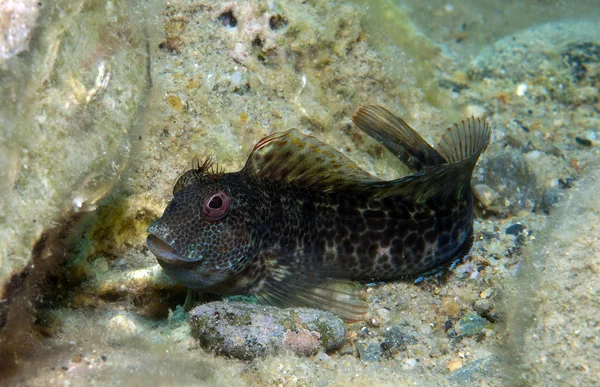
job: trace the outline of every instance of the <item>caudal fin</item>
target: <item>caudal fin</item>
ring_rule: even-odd
[[[374,106],[367,106],[360,109],[357,114],[355,122],[360,123],[363,130],[382,142],[399,157],[405,161],[408,165],[412,164],[418,172],[412,175],[390,181],[369,183],[370,187],[376,190],[375,196],[384,197],[395,195],[410,195],[422,200],[437,195],[447,196],[457,193],[470,184],[471,176],[478,159],[489,143],[491,135],[490,126],[482,119],[471,118],[449,127],[438,145],[436,150],[432,148],[419,136],[412,129],[394,132],[390,113],[385,109]]]
[[[463,121],[459,124],[455,124],[446,131],[436,148],[439,153],[450,163],[455,163],[470,158],[474,158],[475,163],[479,156],[486,148],[489,143],[491,132],[490,128],[486,121],[479,118],[473,117]]]

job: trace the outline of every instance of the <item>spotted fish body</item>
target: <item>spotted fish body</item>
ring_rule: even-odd
[[[208,163],[197,166],[180,177],[174,186],[174,197],[161,217],[149,227],[148,245],[169,277],[193,289],[221,294],[253,294],[270,303],[281,305],[303,305],[329,309],[349,320],[360,318],[361,306],[348,281],[394,280],[414,277],[435,271],[468,254],[472,244],[473,198],[470,182],[473,167],[489,142],[490,129],[483,121],[472,119],[448,129],[437,148],[432,148],[402,120],[380,106],[364,106],[352,118],[358,127],[379,141],[413,170],[414,174],[391,181],[384,181],[370,175],[332,147],[296,130],[273,134],[258,142],[242,171],[231,173],[212,172]]]

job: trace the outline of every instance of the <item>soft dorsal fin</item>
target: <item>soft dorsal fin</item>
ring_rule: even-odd
[[[374,196],[383,197],[394,195],[410,195],[420,201],[436,195],[449,195],[460,191],[470,184],[472,172],[477,161],[489,143],[491,132],[490,128],[484,120],[471,118],[448,129],[438,146],[440,154],[448,160],[447,164],[439,165],[413,175],[390,181],[382,182],[373,182],[368,184],[374,191]]]
[[[329,145],[312,136],[307,136],[294,128],[285,132],[273,134],[264,138],[257,143],[242,170],[249,175],[281,182],[292,185],[317,189],[324,192],[334,192],[349,189],[356,189],[357,184],[372,181],[379,180],[363,170],[350,159]]]
[[[440,165],[446,163],[446,159],[433,148],[413,129],[402,119],[394,115],[386,109],[380,106],[371,105],[362,106],[354,115],[352,119],[357,126],[371,137],[375,139],[381,143],[413,171],[420,171],[426,168]]]

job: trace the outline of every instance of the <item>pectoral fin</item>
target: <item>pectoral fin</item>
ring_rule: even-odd
[[[327,310],[339,316],[346,321],[353,322],[362,320],[367,310],[367,306],[361,297],[360,291],[361,287],[358,283],[348,280],[340,279],[339,270],[334,270],[332,265],[324,264],[313,264],[307,269],[305,265],[295,264],[287,265],[280,262],[269,267],[269,273],[260,292],[256,296],[260,300],[276,306],[285,307],[300,306]]]

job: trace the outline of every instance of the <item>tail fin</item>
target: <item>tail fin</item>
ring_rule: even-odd
[[[380,106],[370,105],[366,105],[361,107],[352,118],[353,122],[362,130],[370,136],[381,143],[413,171],[420,171],[426,168],[441,165],[446,163],[446,159],[433,148],[413,129],[402,119],[394,115],[386,109]]]
[[[391,181],[370,183],[371,188],[376,188],[376,196],[383,197],[394,195],[412,195],[418,200],[423,200],[435,195],[442,195],[446,196],[458,192],[470,184],[472,172],[479,158],[489,143],[491,132],[489,125],[482,119],[470,118],[448,129],[442,138],[437,148],[441,158],[448,161],[444,164],[437,165],[412,175]]]
[[[491,136],[491,131],[485,120],[473,117],[461,122],[461,124],[455,124],[446,131],[439,143],[437,147],[438,152],[450,163],[455,163],[470,158],[476,154],[475,163],[480,154],[484,151],[488,144]]]

